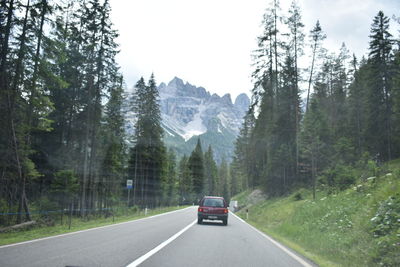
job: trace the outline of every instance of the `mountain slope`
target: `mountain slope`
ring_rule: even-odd
[[[162,118],[162,126],[164,130],[164,140],[167,146],[171,148],[176,152],[178,156],[189,155],[194,148],[199,137],[201,140],[204,151],[211,145],[214,151],[216,160],[219,161],[223,158],[230,160],[233,154],[234,142],[241,126],[243,117],[248,109],[250,101],[246,94],[239,94],[233,104],[229,93],[221,97],[216,94],[210,94],[205,88],[192,85],[188,82],[184,83],[182,79],[176,77],[167,84],[163,83],[158,86],[160,97],[160,106]],[[134,128],[135,116],[132,112],[126,111],[126,118],[127,123],[126,128],[128,135],[132,135]]]
[[[206,149],[210,144],[213,148],[217,159],[220,160],[224,157],[228,159],[232,156],[233,150],[233,144],[242,122],[242,119],[249,106],[249,99],[246,94],[240,94],[232,104],[230,93],[221,97],[216,94],[211,94],[202,87],[196,87],[187,82],[185,83],[180,79],[176,77],[167,84],[162,83],[159,87],[162,118],[162,125],[165,131],[165,141],[167,145],[175,150],[179,155],[188,154],[193,150],[198,138],[202,140],[203,149]]]

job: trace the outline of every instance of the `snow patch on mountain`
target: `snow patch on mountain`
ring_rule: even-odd
[[[237,97],[233,105],[230,94],[226,94],[221,97],[216,94],[211,94],[202,87],[197,87],[187,82],[185,84],[182,79],[176,77],[167,84],[161,83],[159,87],[161,112],[163,124],[164,128],[172,130],[174,133],[179,135],[186,141],[195,136],[201,135],[207,132],[215,132],[222,133],[226,130],[237,134],[241,125],[243,117],[249,106],[249,99],[246,94],[242,94]]]
[[[202,87],[197,87],[176,77],[167,84],[162,82],[158,87],[160,108],[162,121],[160,121],[165,132],[164,137],[167,146],[173,147],[178,154],[186,154],[191,152],[196,142],[196,137],[200,136],[205,149],[210,144],[215,150],[216,158],[224,158],[229,159],[233,152],[233,144],[241,126],[243,118],[249,107],[250,101],[246,94],[240,94],[232,104],[231,94],[226,94],[221,97],[216,94],[211,94]],[[128,134],[133,133],[134,124],[136,120],[135,116],[128,108],[126,112],[127,125],[126,127]]]
[[[191,137],[200,135],[206,132],[207,130],[206,126],[203,123],[202,114],[203,112],[206,108],[207,107],[201,104],[198,108],[198,112],[193,116],[193,120],[189,122],[185,127],[184,125],[183,131],[185,132],[182,136],[185,140],[186,141],[190,139]]]

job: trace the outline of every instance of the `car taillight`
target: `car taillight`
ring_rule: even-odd
[[[198,212],[203,212],[203,208],[198,208]]]
[[[225,208],[224,211],[224,213],[228,213],[228,209]]]

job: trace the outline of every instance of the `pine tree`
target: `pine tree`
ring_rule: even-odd
[[[287,24],[290,30],[289,51],[293,51],[293,66],[294,74],[293,72],[294,79],[293,84],[293,88],[290,95],[291,108],[294,109],[295,116],[295,120],[294,124],[295,128],[295,142],[294,142],[296,153],[296,176],[298,175],[299,155],[298,137],[299,135],[299,126],[301,118],[299,81],[301,80],[300,73],[298,65],[299,58],[303,55],[304,39],[304,34],[301,28],[304,28],[304,24],[301,22],[301,18],[300,9],[296,2],[297,1],[293,1],[290,8],[289,12],[290,16],[287,20]],[[286,53],[288,54],[287,63],[290,63],[290,53]]]
[[[177,166],[176,165],[176,156],[172,149],[168,149],[167,157],[165,165],[166,169],[165,171],[165,175],[163,175],[162,184],[162,188],[163,200],[162,204],[168,206],[176,205],[177,204],[179,199],[178,192]]]
[[[298,148],[297,144],[298,138],[298,133],[300,114],[300,105],[299,107],[300,98],[298,90],[296,74],[296,65],[293,56],[289,53],[290,48],[288,46],[288,51],[286,54],[286,59],[281,72],[282,82],[280,90],[277,96],[276,119],[274,132],[278,133],[274,139],[274,147],[271,154],[275,163],[273,168],[270,173],[272,178],[272,176],[281,178],[274,178],[273,185],[279,187],[279,191],[285,192],[289,185],[295,181],[297,175],[298,157]],[[276,174],[272,174],[271,172],[277,172]],[[268,187],[272,187],[271,183]]]
[[[317,183],[317,176],[326,166],[327,159],[328,157],[326,153],[328,149],[327,144],[329,141],[329,135],[326,116],[321,108],[323,105],[316,94],[311,99],[310,108],[305,117],[300,138],[303,163],[304,163],[302,172],[309,177],[305,182],[313,187],[313,197],[315,200],[315,194]]]
[[[235,143],[235,149],[232,164],[233,168],[232,169],[233,174],[231,175],[238,177],[239,187],[245,189],[253,187],[254,185],[252,178],[254,177],[254,170],[253,165],[255,161],[254,154],[252,151],[251,141],[255,120],[254,114],[252,108],[250,108],[244,117],[244,120],[238,136]]]
[[[164,144],[162,140],[163,131],[160,124],[161,120],[160,108],[158,101],[158,92],[155,80],[152,74],[146,87],[142,77],[136,84],[136,101],[137,121],[135,127],[135,138],[136,142],[135,146],[132,150],[130,158],[130,166],[131,172],[135,173],[138,180],[137,189],[141,205],[146,206],[153,207],[161,203],[161,182],[163,178],[163,172],[166,159],[166,152]]]
[[[72,206],[74,199],[77,195],[79,188],[78,179],[75,173],[71,170],[64,170],[54,173],[54,180],[51,185],[50,191],[55,194],[61,210],[63,210],[68,207],[71,214],[72,211]],[[61,217],[63,214],[61,212]],[[62,222],[62,216],[61,219]]]
[[[307,112],[309,104],[310,93],[312,82],[313,84],[313,77],[315,65],[316,60],[321,47],[321,43],[326,37],[321,28],[319,20],[317,20],[315,27],[311,30],[310,35],[311,42],[312,56],[312,60],[310,68],[310,73],[308,81],[307,99],[306,102],[306,112]]]
[[[15,198],[19,200],[17,222],[22,222],[23,209],[25,214],[26,220],[30,220],[30,215],[27,197],[26,186],[29,181],[40,176],[33,159],[37,151],[35,135],[50,130],[50,122],[47,118],[53,107],[48,97],[48,91],[45,85],[45,78],[52,75],[56,77],[54,73],[49,72],[46,67],[48,60],[43,58],[43,45],[45,21],[53,6],[48,4],[46,0],[42,0],[33,6],[29,0],[25,5],[18,1],[9,1],[8,7],[6,1],[2,1],[2,17],[7,18],[5,23],[1,21],[1,31],[0,82],[0,103],[2,114],[5,114],[4,120],[5,130],[1,132],[5,153],[3,153],[12,160],[5,159],[2,171],[18,179],[11,178],[10,189],[13,183],[18,187]],[[24,12],[16,12],[21,7]]]
[[[218,170],[219,186],[218,195],[219,195],[223,196],[225,200],[229,203],[230,199],[230,178],[228,165],[225,159],[223,158]]]
[[[179,172],[178,176],[179,184],[179,203],[182,204],[189,204],[193,201],[195,200],[193,194],[193,184],[190,170],[188,166],[188,158],[185,154],[179,162]]]
[[[101,168],[101,176],[99,186],[99,207],[106,208],[112,206],[113,199],[117,198],[121,193],[119,185],[121,184],[124,175],[125,157],[125,129],[124,131],[125,121],[122,113],[123,95],[123,85],[122,87],[123,78],[116,76],[114,82],[114,88],[111,89],[110,98],[106,105],[104,123],[102,129],[103,134],[102,147],[104,147],[104,159]]]
[[[370,44],[369,48],[370,50],[369,57],[371,62],[368,97],[367,112],[368,120],[366,136],[370,151],[374,154],[379,154],[382,159],[389,160],[392,158],[392,127],[391,116],[392,110],[390,81],[392,77],[389,75],[390,69],[390,61],[392,57],[392,44],[391,35],[388,30],[389,26],[389,18],[380,10],[373,20],[371,27]],[[385,138],[381,138],[377,133],[384,129],[385,133]]]
[[[198,139],[195,149],[192,152],[188,160],[188,167],[190,171],[192,179],[193,187],[193,191],[198,202],[203,196],[204,192],[203,184],[204,186],[204,162],[202,148],[200,139]]]
[[[205,152],[204,157],[204,194],[207,195],[216,195],[217,185],[217,179],[218,171],[216,163],[214,159],[213,151],[211,145],[209,145],[208,150]]]
[[[394,71],[392,88],[393,94],[393,124],[392,122],[393,128],[393,140],[392,138],[393,146],[392,152],[394,158],[400,156],[400,52],[399,49],[395,55],[395,59],[393,63],[394,67],[393,66]]]
[[[353,80],[349,86],[348,91],[349,89],[347,102],[348,118],[348,133],[356,150],[357,157],[361,157],[365,151],[366,145],[364,136],[366,120],[365,112],[366,94],[365,89],[368,88],[367,84],[368,76],[367,78],[368,68],[364,59],[359,65],[356,58],[353,54],[352,67],[353,65]]]

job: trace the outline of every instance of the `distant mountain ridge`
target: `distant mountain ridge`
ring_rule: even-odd
[[[182,79],[175,77],[168,84],[162,83],[159,86],[161,112],[162,116],[162,125],[165,131],[165,141],[168,146],[173,148],[179,155],[188,154],[193,150],[198,138],[202,140],[203,149],[206,150],[210,144],[213,147],[216,158],[220,160],[223,157],[230,159],[233,153],[234,143],[242,123],[243,117],[248,109],[250,100],[246,94],[241,94],[237,96],[233,104],[230,94],[226,94],[221,97],[216,94],[211,94],[203,87],[196,87],[188,82],[184,83]]]
[[[188,155],[194,148],[198,138],[201,139],[203,150],[207,149],[210,144],[213,148],[215,156],[219,162],[224,156],[228,161],[233,156],[234,142],[241,126],[245,114],[250,104],[250,100],[246,94],[239,94],[233,103],[230,94],[226,94],[221,97],[216,94],[211,94],[203,87],[197,87],[187,82],[185,84],[182,79],[175,77],[168,84],[162,83],[158,86],[160,98],[160,106],[162,118],[162,126],[165,132],[164,136],[164,140],[167,146],[173,149],[179,156]],[[127,119],[128,123],[127,128],[132,130],[134,120],[128,116]]]

